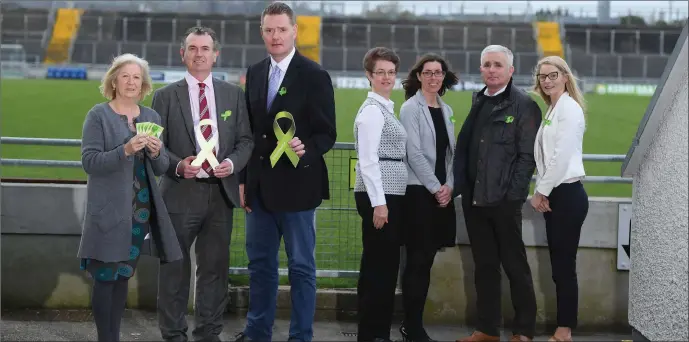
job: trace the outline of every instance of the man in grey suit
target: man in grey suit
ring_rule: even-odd
[[[238,174],[247,163],[254,148],[243,91],[238,86],[213,78],[211,71],[219,52],[216,34],[211,28],[193,27],[187,31],[180,51],[182,59],[187,67],[185,78],[155,91],[152,106],[161,116],[164,129],[162,139],[170,158],[170,166],[161,179],[160,188],[185,257],[179,262],[161,263],[159,275],[158,304],[159,327],[165,341],[187,341],[187,327],[185,316],[190,291],[190,247],[196,241],[195,249],[198,268],[196,272],[195,328],[193,334],[195,340],[217,341],[222,329],[222,315],[227,304],[229,249],[232,226],[233,208],[239,206]]]

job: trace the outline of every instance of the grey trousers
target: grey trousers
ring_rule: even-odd
[[[222,317],[228,303],[228,284],[229,250],[233,215],[231,203],[224,194],[220,184],[199,183],[195,190],[203,193],[203,203],[189,203],[190,210],[185,213],[170,213],[171,221],[175,228],[184,257],[181,261],[160,264],[158,288],[158,319],[162,337],[166,341],[187,341],[188,326],[186,321],[187,307],[190,291],[191,266],[190,261],[190,249],[195,240],[196,270],[196,295],[194,309],[195,328],[192,333],[195,341],[217,341],[223,327]],[[193,198],[198,198],[199,192]]]

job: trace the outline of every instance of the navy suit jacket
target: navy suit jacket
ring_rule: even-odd
[[[245,197],[247,205],[251,206],[252,201],[259,198],[266,210],[293,212],[314,209],[320,205],[323,199],[329,199],[329,178],[324,156],[333,147],[337,137],[336,130],[334,91],[330,75],[318,64],[301,55],[297,50],[288,67],[282,83],[278,89],[286,89],[285,93],[276,95],[270,108],[266,108],[270,62],[270,56],[251,66],[247,69],[245,92],[250,124],[255,144],[254,150],[247,166],[240,175],[241,183],[245,185]],[[296,129],[295,136],[303,142],[306,151],[295,168],[284,153],[272,168],[269,157],[278,144],[273,128],[273,124],[276,114],[282,111],[290,112],[294,118]],[[278,123],[285,133],[291,124],[288,119],[279,119]]]

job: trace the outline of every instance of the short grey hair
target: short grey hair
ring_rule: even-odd
[[[506,56],[508,64],[508,67],[513,65],[513,59],[514,59],[512,51],[506,47],[501,45],[489,45],[482,50],[481,55],[481,66],[483,63],[484,55],[488,53],[499,52],[504,53]]]

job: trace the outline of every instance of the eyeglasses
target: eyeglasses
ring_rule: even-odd
[[[544,82],[546,79],[546,77],[551,80],[555,80],[558,78],[559,74],[559,72],[557,71],[552,72],[547,74],[537,74],[537,79],[538,77],[539,82]]]
[[[378,71],[374,71],[373,74],[379,77],[383,77],[386,75],[390,77],[395,77],[397,73],[397,71],[393,70],[387,70],[389,71],[381,70],[376,70]]]
[[[439,77],[444,77],[445,75],[445,71],[439,70],[432,71],[428,70],[421,72],[421,74],[426,78],[431,78],[432,76]]]

